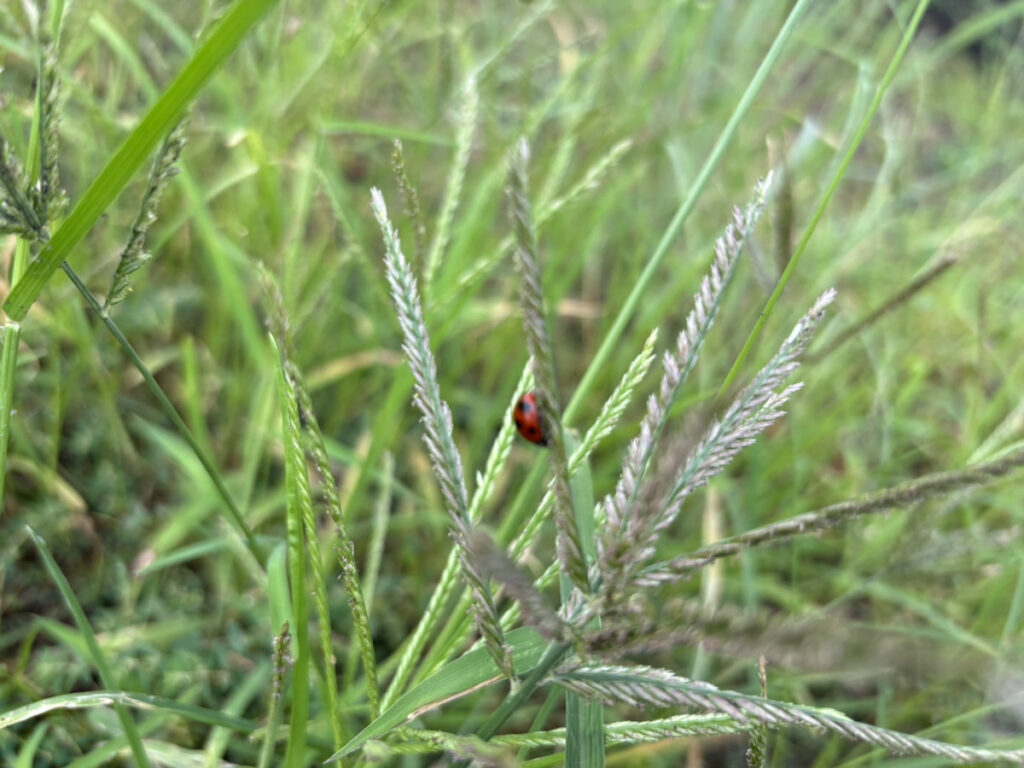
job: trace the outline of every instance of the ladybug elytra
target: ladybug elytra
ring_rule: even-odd
[[[513,410],[513,420],[520,435],[525,439],[533,443],[544,446],[548,444],[534,392],[527,392],[521,396]]]

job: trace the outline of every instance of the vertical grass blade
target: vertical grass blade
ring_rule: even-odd
[[[563,415],[565,423],[571,423],[579,407],[584,403],[598,373],[605,369],[609,357],[642,297],[646,292],[658,269],[683,225],[694,209],[698,200],[761,88],[764,84],[799,22],[811,4],[810,0],[798,0],[794,6],[746,89],[690,188],[690,193],[678,209],[617,315],[579,383]]]
[[[300,768],[306,765],[306,731],[308,727],[310,652],[309,648],[306,597],[304,517],[312,514],[312,502],[295,392],[285,372],[284,365],[279,365],[278,384],[282,417],[282,435],[285,453],[288,562],[295,644],[295,653],[292,676],[290,726],[284,765],[288,768]]]
[[[3,308],[15,320],[23,319],[49,279],[75,246],[83,239],[174,125],[180,120],[191,102],[224,61],[240,44],[243,38],[274,4],[276,0],[238,0],[220,23],[198,48],[184,68],[151,108],[110,160],[74,208],[66,221],[41,251],[4,303]]]
[[[603,705],[600,701],[586,699],[569,690],[565,692],[566,710],[566,741],[565,764],[568,768],[602,768],[605,764]],[[592,484],[588,463],[584,462],[571,480],[572,499],[574,515],[580,535],[583,553],[589,569],[596,562],[596,532]],[[563,603],[568,601],[573,590],[568,578],[562,574],[562,593]],[[568,453],[575,453],[579,448],[579,442],[573,434],[567,432],[566,439]],[[600,617],[596,616],[586,625],[588,629],[600,628]]]
[[[725,392],[734,380],[740,368],[757,341],[768,317],[789,281],[837,188],[866,134],[867,130],[879,108],[889,86],[894,78],[914,36],[930,0],[919,0],[913,16],[906,28],[900,43],[880,83],[870,106],[829,184],[802,237],[759,316],[736,360],[719,389],[719,397]]]

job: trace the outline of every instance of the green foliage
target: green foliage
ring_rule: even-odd
[[[0,250],[9,264],[0,364],[0,659],[0,763],[15,765],[177,764],[318,765],[340,750],[346,766],[373,755],[392,765],[433,765],[441,754],[493,764],[558,764],[583,717],[565,727],[566,697],[601,697],[608,764],[679,765],[693,751],[708,764],[740,764],[752,735],[752,765],[896,765],[892,747],[935,754],[933,765],[975,760],[1022,746],[1015,661],[1024,649],[1024,575],[1019,550],[1024,364],[1020,351],[1024,173],[1023,4],[905,0],[530,3],[252,2],[198,4],[121,0],[113,3],[13,3],[0,10]],[[654,355],[674,346],[731,212],[771,170],[776,181],[700,343],[700,360],[672,393],[644,466],[653,493],[671,492],[694,448],[743,396],[726,384],[753,381],[798,319],[828,287],[838,294],[810,347],[785,414],[714,476],[723,539],[712,542],[699,489],[660,522],[642,562],[624,546],[621,601],[575,562],[578,589],[561,602],[552,463],[573,486],[573,508],[560,508],[562,531],[581,519],[576,478],[588,473],[597,500],[616,492],[624,460],[659,389]],[[451,412],[444,459],[460,468],[464,559],[456,553],[443,485],[435,482],[387,276],[369,189],[380,188],[415,275],[438,398]],[[563,404],[564,458],[517,440],[509,405],[532,388],[514,255],[528,241],[508,221],[508,158],[521,135],[528,139],[534,319],[547,324],[549,401]],[[494,656],[480,644],[463,569],[480,565],[506,650]],[[281,290],[272,314],[281,361],[267,339],[260,262]],[[703,611],[702,582],[720,591],[716,615]],[[191,108],[188,145],[170,131]],[[510,686],[495,659],[509,658],[519,680]],[[764,655],[770,692],[762,695],[756,660]]]

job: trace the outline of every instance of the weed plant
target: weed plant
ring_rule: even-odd
[[[876,2],[497,4],[285,4],[256,0],[192,9],[134,0],[121,4],[29,2],[0,10],[4,110],[0,118],[0,232],[8,266],[0,363],[0,761],[14,766],[347,764],[880,766],[1024,763],[1019,659],[1024,602],[1019,499],[1024,454],[1020,226],[1024,54],[1021,4]],[[526,391],[536,394],[547,445],[518,439],[509,413]]]

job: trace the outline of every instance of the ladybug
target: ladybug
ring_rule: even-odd
[[[540,413],[534,392],[527,392],[521,396],[513,410],[513,420],[520,435],[525,439],[533,443],[546,446],[548,441],[544,431]]]

